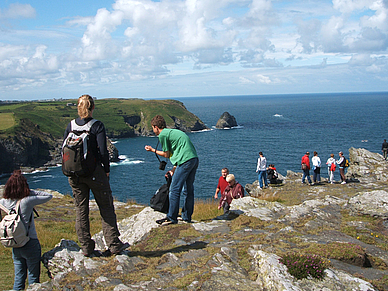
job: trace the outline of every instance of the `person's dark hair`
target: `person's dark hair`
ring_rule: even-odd
[[[314,156],[318,155],[318,154],[315,150],[313,154],[314,154]]]
[[[22,175],[21,170],[15,170],[11,176],[6,183],[4,191],[3,198],[8,199],[21,199],[27,197],[30,193],[30,189],[26,178]]]
[[[263,155],[263,154],[260,150],[259,155]]]
[[[160,115],[156,115],[156,116],[152,118],[151,123],[152,126],[156,126],[160,129],[162,129],[166,128],[166,123],[164,117]]]
[[[229,173],[229,169],[225,167],[226,168],[223,168],[221,169]]]

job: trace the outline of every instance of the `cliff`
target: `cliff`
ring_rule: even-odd
[[[24,167],[35,168],[53,166],[61,162],[60,157],[60,150],[64,131],[70,120],[77,117],[76,100],[64,100],[49,102],[26,102],[7,104],[0,104],[0,120],[7,120],[8,126],[0,124],[0,174],[12,172],[16,168]],[[139,136],[153,136],[152,128],[150,124],[151,119],[157,114],[164,116],[168,127],[179,129],[186,132],[203,130],[207,128],[199,118],[187,110],[183,103],[175,100],[112,99],[95,100],[96,106],[94,117],[105,124],[108,138],[125,138]],[[111,153],[115,152],[115,146],[111,146]]]
[[[289,171],[282,183],[257,192],[257,197],[250,196],[233,200],[230,215],[221,215],[215,202],[207,211],[197,200],[193,223],[162,226],[156,225],[155,220],[165,216],[148,207],[117,203],[116,208],[119,213],[123,211],[129,215],[118,223],[122,240],[130,243],[131,247],[120,255],[107,258],[100,257],[88,258],[84,257],[75,241],[65,238],[43,255],[43,261],[52,279],[35,286],[30,290],[191,290],[376,290],[388,290],[388,251],[387,247],[388,237],[387,225],[388,213],[388,201],[387,182],[376,179],[372,183],[359,181],[342,185],[323,182],[315,186],[301,185],[300,174]],[[296,254],[294,263],[304,256],[319,256],[327,265],[322,280],[312,278],[296,279],[279,259],[288,254]],[[69,201],[64,205],[58,202],[59,194],[46,209],[74,215],[74,210]],[[105,245],[100,231],[93,236],[97,249],[104,250]],[[371,167],[367,160],[361,157],[357,160],[362,166]],[[257,186],[257,181],[245,188],[251,193]],[[91,201],[91,212],[97,212],[95,203]],[[40,217],[52,217],[52,213],[48,212]],[[309,269],[311,265],[299,267]],[[374,153],[362,152],[367,156]],[[351,164],[356,170],[357,164]],[[217,213],[212,217],[209,213]]]

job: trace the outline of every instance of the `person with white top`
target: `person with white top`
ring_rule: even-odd
[[[312,159],[313,169],[313,182],[315,183],[320,182],[320,175],[321,161],[319,157],[317,152],[315,151],[314,150],[314,155]]]
[[[259,174],[258,177],[260,189],[263,189],[263,179],[265,187],[268,187],[266,163],[266,158],[264,157],[262,152],[259,152],[259,157],[258,159],[256,172],[260,173]]]
[[[334,154],[331,154],[326,163],[328,166],[329,183],[334,184],[334,173],[336,165],[335,166],[335,161]],[[334,166],[331,165],[334,164]]]

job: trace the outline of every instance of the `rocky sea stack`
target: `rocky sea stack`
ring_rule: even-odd
[[[234,116],[227,112],[224,112],[219,119],[216,124],[216,128],[220,129],[227,128],[231,128],[237,126],[239,126],[238,125]]]
[[[387,180],[381,179],[383,175],[371,174],[377,169],[386,169],[388,162],[380,159],[379,155],[363,149],[350,149],[351,155],[347,184],[321,182],[312,186],[301,184],[301,174],[289,171],[280,184],[276,184],[264,190],[258,189],[257,182],[246,185],[247,197],[233,200],[230,214],[226,216],[216,210],[216,202],[206,213],[215,213],[214,217],[194,217],[195,221],[190,224],[180,222],[176,225],[160,226],[154,221],[165,216],[148,207],[117,202],[115,206],[117,211],[128,215],[119,224],[122,240],[130,243],[131,247],[120,255],[107,258],[99,257],[85,258],[76,242],[65,238],[54,248],[43,255],[43,261],[51,277],[50,281],[34,286],[28,290],[233,290],[366,290],[388,290],[388,203]],[[297,279],[280,260],[289,253],[296,258],[318,256],[327,266],[322,280],[308,276],[304,279]],[[57,210],[74,216],[74,209],[69,198],[65,198],[65,204],[58,194],[46,211],[40,211],[42,217],[53,217],[51,213],[44,212]],[[93,236],[97,249],[104,250],[105,245],[101,231]],[[365,181],[354,173],[371,173]],[[91,214],[98,211],[94,202],[90,201]],[[300,267],[309,269],[308,265]]]

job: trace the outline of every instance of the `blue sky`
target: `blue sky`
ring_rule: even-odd
[[[142,0],[118,0],[114,1],[88,0],[47,1],[39,0],[23,1],[1,0],[0,5],[0,100],[17,100],[61,98],[75,98],[86,93],[100,98],[115,97],[166,98],[197,96],[247,95],[344,92],[388,91],[388,0],[326,0],[280,1],[258,0],[162,0],[158,1]]]

